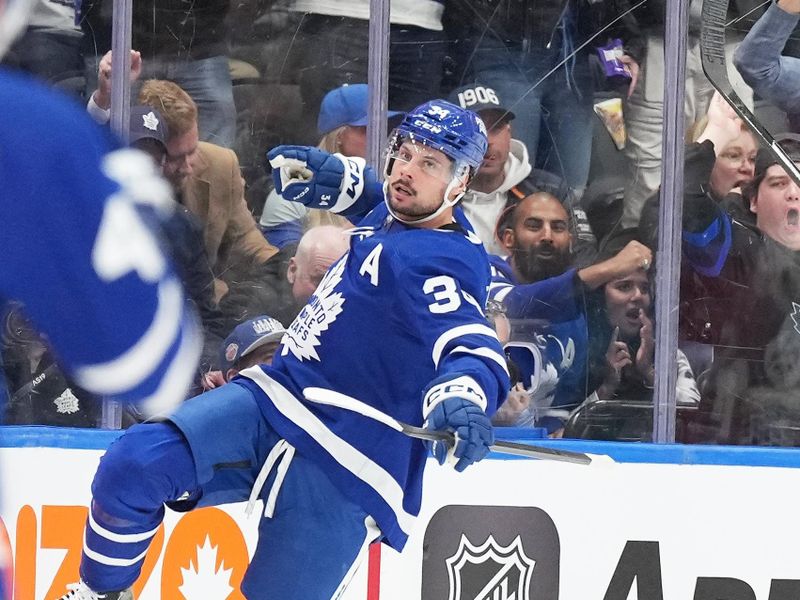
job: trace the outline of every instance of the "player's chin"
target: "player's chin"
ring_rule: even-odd
[[[397,197],[393,195],[390,199],[390,206],[394,212],[403,216],[411,218],[419,218],[428,214],[426,212],[421,210],[413,203],[411,198],[406,196]]]
[[[424,212],[416,210],[407,210],[399,209],[401,210],[393,209],[394,213],[400,218],[404,221],[410,224],[420,221],[431,214],[432,211],[428,212]]]

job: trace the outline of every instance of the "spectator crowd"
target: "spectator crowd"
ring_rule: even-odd
[[[663,48],[665,0],[391,0],[388,129],[404,112],[429,99],[441,98],[477,113],[487,127],[489,144],[483,163],[459,204],[490,256],[492,273],[487,314],[504,344],[514,386],[494,425],[534,429],[547,436],[642,441],[651,437],[656,339],[654,317],[659,206],[674,199],[660,197],[663,114]],[[5,67],[25,71],[72,95],[102,127],[109,123],[112,79],[123,76],[132,81],[129,145],[148,154],[171,188],[179,208],[162,226],[164,245],[171,253],[206,333],[193,394],[221,386],[249,365],[270,362],[284,332],[313,295],[326,270],[348,251],[352,224],[343,217],[284,200],[273,188],[265,153],[279,144],[306,144],[346,156],[366,158],[368,111],[369,1],[280,0],[276,2],[134,0],[130,73],[112,73],[111,0],[39,0],[30,27],[5,59]],[[687,47],[686,132],[676,398],[679,442],[800,446],[800,372],[795,368],[800,352],[800,186],[704,77],[699,52],[702,0],[691,0]],[[737,95],[769,127],[791,161],[800,163],[800,98],[793,83],[776,80],[800,49],[792,40],[800,2],[784,0],[767,8],[755,0],[730,1],[728,47],[730,80]],[[4,423],[85,427],[108,426],[100,402],[64,375],[47,341],[26,318],[24,305],[4,306],[1,348],[8,400]],[[777,67],[771,70],[765,37],[786,35],[772,42]],[[128,408],[117,426],[134,424],[141,417]]]

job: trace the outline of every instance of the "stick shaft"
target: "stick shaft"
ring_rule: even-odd
[[[455,437],[452,432],[442,431],[433,431],[401,422],[374,407],[356,399],[332,390],[311,387],[303,390],[304,397],[311,402],[338,407],[358,413],[382,423],[413,438],[434,441],[443,441],[451,445],[455,445]],[[591,464],[592,460],[588,455],[582,453],[552,449],[513,442],[498,441],[489,448],[494,452],[541,459],[559,461],[586,465]]]

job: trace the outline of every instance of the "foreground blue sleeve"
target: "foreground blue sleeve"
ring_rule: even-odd
[[[788,40],[798,23],[800,16],[788,13],[770,1],[770,6],[762,17],[758,19],[734,53],[734,63],[745,82],[751,87],[756,94],[790,113],[800,112],[800,59],[781,55]]]
[[[151,159],[134,150],[115,150],[114,141],[77,106],[34,82],[0,72],[0,134],[6,147],[15,151],[0,153],[0,180],[3,184],[0,244],[5,250],[4,264],[0,277],[0,296],[21,301],[35,326],[46,335],[62,365],[78,384],[93,393],[125,402],[146,403],[146,412],[158,411],[181,401],[193,375],[201,344],[194,316],[186,307],[183,290],[163,250],[155,221],[159,213],[173,205],[167,183],[155,176]]]
[[[582,285],[577,275],[577,269],[572,268],[559,275],[529,284],[514,284],[501,273],[495,269],[490,294],[491,299],[502,302],[506,309],[507,317],[515,319],[542,319],[554,322],[574,320],[583,312]]]

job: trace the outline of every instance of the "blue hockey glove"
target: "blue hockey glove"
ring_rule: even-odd
[[[444,442],[426,442],[429,450],[441,465],[450,457],[456,458],[455,471],[461,472],[469,466],[485,457],[494,441],[493,427],[483,408],[486,404],[485,396],[477,383],[472,378],[464,376],[454,378],[449,376],[444,378],[438,378],[429,385],[424,395],[425,427],[430,430],[443,431],[452,431],[455,436],[455,445],[451,448]]]
[[[360,158],[345,157],[339,154],[332,154],[313,147],[283,145],[273,149],[267,154],[271,167],[276,190],[284,199],[301,203],[311,208],[318,208],[340,212],[351,206],[362,193],[364,186],[364,173],[365,161]]]

